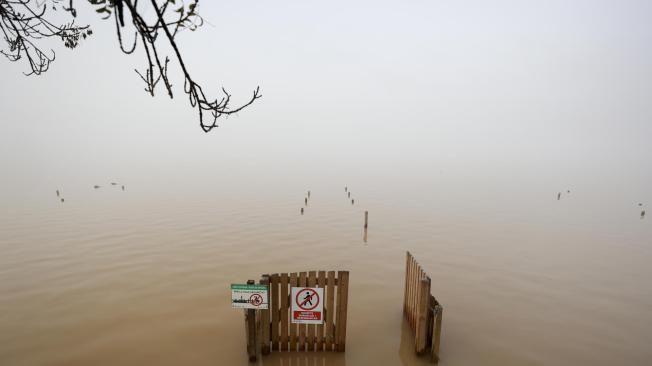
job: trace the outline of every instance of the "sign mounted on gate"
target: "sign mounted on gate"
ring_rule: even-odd
[[[268,301],[268,289],[266,285],[231,284],[232,300],[232,308],[249,309],[268,309],[269,306]]]
[[[324,288],[299,287],[291,287],[291,308],[292,316],[291,323],[308,324],[324,324],[323,315]]]

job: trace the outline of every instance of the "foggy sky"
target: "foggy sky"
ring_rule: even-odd
[[[222,85],[234,95],[234,103],[245,101],[258,84],[264,97],[239,115],[223,120],[220,127],[205,135],[198,126],[197,112],[188,105],[179,77],[173,77],[175,98],[171,101],[162,89],[151,99],[133,69],[145,65],[141,54],[126,56],[118,48],[112,22],[103,21],[80,1],[79,23],[90,23],[96,33],[73,52],[54,43],[57,59],[43,76],[24,77],[25,64],[0,59],[0,161],[4,199],[23,200],[62,184],[88,184],[99,179],[176,179],[180,176],[255,177],[262,179],[290,175],[301,181],[321,176],[377,174],[380,179],[394,177],[397,170],[407,179],[419,179],[426,171],[447,167],[477,171],[476,180],[496,169],[505,172],[523,168],[572,175],[574,179],[607,180],[621,188],[647,191],[651,185],[652,91],[652,2],[646,1],[282,1],[272,2],[201,1],[199,10],[207,22],[199,31],[182,34],[178,39],[190,70],[210,95],[216,96]]]

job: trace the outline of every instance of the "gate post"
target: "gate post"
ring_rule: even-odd
[[[256,316],[255,309],[245,309],[246,338],[247,340],[247,352],[250,362],[254,362],[257,360],[256,339]],[[248,280],[247,283],[249,286],[255,284],[255,280]]]

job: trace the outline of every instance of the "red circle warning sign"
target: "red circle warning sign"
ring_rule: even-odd
[[[260,294],[256,293],[251,295],[249,301],[252,305],[256,306],[260,306],[263,302],[263,298]]]
[[[308,311],[315,309],[319,304],[320,300],[319,296],[315,290],[311,288],[305,288],[296,293],[295,301],[298,306],[301,310]]]

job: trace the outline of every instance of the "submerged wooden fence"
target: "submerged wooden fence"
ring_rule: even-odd
[[[269,303],[269,309],[261,310],[247,310],[245,320],[247,339],[247,350],[250,361],[255,361],[259,347],[262,355],[266,355],[273,351],[334,351],[345,352],[348,294],[349,271],[309,271],[307,272],[281,273],[261,276],[260,284],[268,285]],[[324,289],[324,324],[291,324],[290,296],[292,287],[318,287]]]
[[[431,293],[431,280],[414,258],[410,252],[406,253],[406,269],[404,303],[404,313],[407,320],[415,335],[415,350],[417,354],[423,354],[429,351],[433,362],[439,362],[439,352],[441,333],[442,316],[443,308]]]

